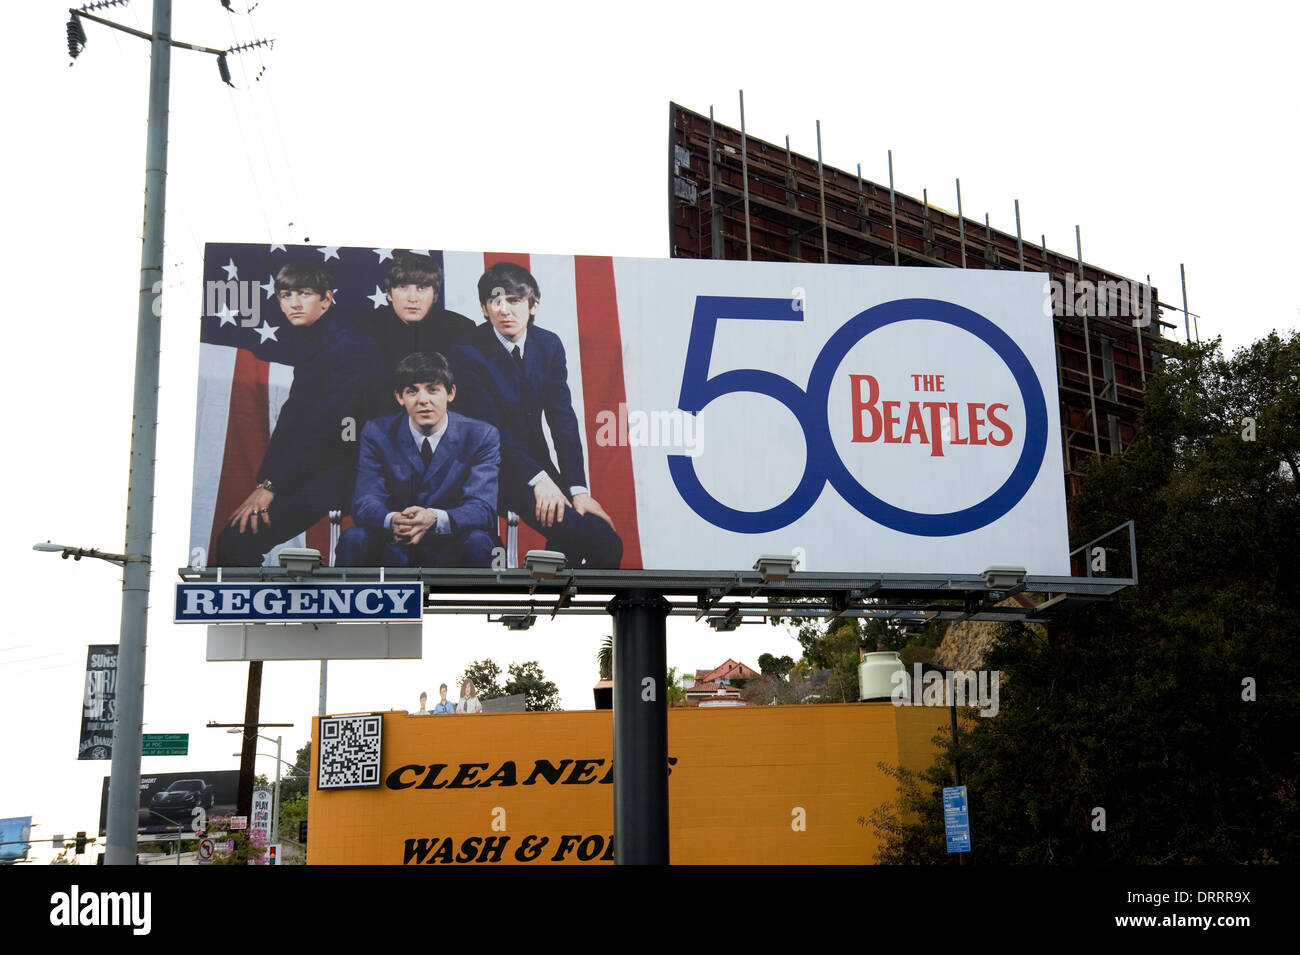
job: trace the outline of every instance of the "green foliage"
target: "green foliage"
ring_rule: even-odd
[[[281,778],[281,790],[282,818],[284,804],[301,796],[305,797],[308,788],[311,760],[311,745],[309,741],[297,751],[292,770],[286,770],[286,775]]]
[[[457,697],[466,679],[473,679],[479,700],[487,700],[507,695],[500,684],[501,669],[494,661],[488,659],[480,661],[475,661],[469,664],[458,680],[454,691]]]
[[[613,660],[613,640],[612,635],[608,635],[603,638],[596,656],[599,669],[599,679],[604,680],[612,680]]]
[[[544,674],[536,660],[509,665],[508,676],[503,695],[525,694],[525,709],[529,711],[559,711],[559,691],[554,683],[545,679]]]
[[[678,674],[678,669],[674,666],[668,669],[666,680],[668,707],[687,705],[686,689],[682,685],[682,674]]]
[[[1269,337],[1225,360],[1215,342],[1203,347],[1178,347],[1149,385],[1139,438],[1124,455],[1097,463],[1071,505],[1075,537],[1080,544],[1132,517],[1137,526],[1140,585],[1113,602],[1086,604],[1053,620],[1050,641],[1019,625],[1002,627],[984,665],[1002,672],[999,716],[966,721],[956,750],[945,740],[939,762],[920,774],[897,771],[901,800],[873,816],[886,862],[948,863],[942,836],[941,786],[951,784],[951,759],[958,758],[970,797],[973,842],[979,861],[1011,863],[1257,863],[1300,859],[1300,752],[1294,731],[1300,716],[1298,620],[1300,613],[1300,487],[1295,464],[1300,457],[1300,337]],[[1255,441],[1243,438],[1247,418],[1255,418]],[[1115,551],[1107,560],[1127,562],[1127,552]]]

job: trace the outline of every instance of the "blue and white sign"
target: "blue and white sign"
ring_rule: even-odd
[[[288,623],[293,622],[356,621],[375,622],[420,621],[422,612],[422,585],[418,582],[384,583],[370,582],[250,583],[178,583],[176,591],[175,622],[208,624],[258,622]]]
[[[964,785],[959,787],[945,787],[943,791],[944,820],[947,849],[948,853],[966,853],[971,851],[971,841],[967,789]]]

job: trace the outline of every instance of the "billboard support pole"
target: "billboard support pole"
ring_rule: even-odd
[[[118,706],[111,766],[107,816],[105,865],[132,865],[136,863],[146,641],[151,562],[160,335],[160,294],[162,278],[172,11],[171,0],[153,0],[143,236],[139,286],[132,426],[120,625]]]
[[[743,90],[739,90],[741,137],[742,178],[746,244],[746,260],[752,260],[751,227],[748,179],[747,140],[744,113],[744,107]]]
[[[1087,366],[1087,375],[1095,455],[1100,458],[1099,430],[1096,409],[1089,327],[1086,305],[1082,310],[1083,328]],[[1076,223],[1076,242],[1078,278],[1079,283],[1084,280],[1081,246],[1080,228]]]
[[[1018,199],[1015,199],[1015,213],[1019,270],[1025,272],[1025,263],[1023,239],[1021,229],[1020,209]]]
[[[613,704],[614,818],[615,862],[621,865],[665,865],[669,863],[666,620],[672,606],[659,592],[648,590],[621,591],[607,606],[613,620],[614,674]]]
[[[962,209],[962,205],[960,185],[960,179],[956,178],[957,213],[959,229],[959,239],[961,259],[961,268],[966,269],[967,263],[964,224],[964,215]]]
[[[819,216],[821,229],[822,249],[822,263],[829,263],[829,254],[827,230],[824,178],[821,141],[820,120],[816,120],[816,131],[818,163],[819,199]]]
[[[890,192],[891,240],[894,266],[899,266],[899,251],[897,231],[896,198],[895,194],[894,175],[892,161],[892,149],[887,151]]]

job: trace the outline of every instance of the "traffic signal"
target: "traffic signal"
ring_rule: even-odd
[[[76,835],[75,848],[75,854],[85,854],[87,841],[87,835],[85,831],[78,831]]]
[[[277,846],[273,844],[268,847],[268,865],[277,865]]]

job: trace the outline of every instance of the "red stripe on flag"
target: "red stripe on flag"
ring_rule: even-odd
[[[596,440],[596,417],[600,410],[608,410],[617,415],[620,406],[626,402],[622,346],[612,261],[610,257],[574,256],[587,451],[592,494],[609,514],[623,542],[622,569],[642,569],[633,468],[630,448],[625,446],[601,446]]]
[[[545,541],[542,535],[521,521],[517,531],[517,552],[520,563],[529,550],[545,549]],[[526,253],[514,253],[484,252],[484,271],[501,262],[509,262],[517,264],[526,269],[531,269],[530,255]],[[500,519],[499,528],[501,540],[505,542],[507,527],[505,520]]]
[[[260,360],[246,349],[237,349],[231,383],[230,402],[224,451],[220,464],[221,475],[213,518],[213,525],[208,554],[215,554],[218,536],[232,514],[253,490],[257,482],[257,475],[269,442],[268,363]]]

